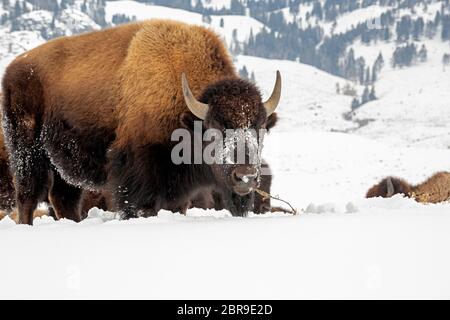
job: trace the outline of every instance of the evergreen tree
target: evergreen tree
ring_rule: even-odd
[[[369,95],[369,100],[372,101],[377,99],[376,96],[375,90],[375,86],[373,85],[372,85]]]
[[[425,32],[425,34],[428,39],[433,39],[435,37],[436,33],[436,28],[435,24],[432,21],[428,21],[426,25]]]
[[[354,99],[353,97],[351,104],[351,108],[352,110],[356,110],[360,105],[359,99],[355,97]]]
[[[8,21],[8,16],[6,13],[4,14],[0,17],[0,24],[3,25]]]
[[[68,0],[61,0],[60,5],[61,10],[64,10],[68,8],[69,4],[68,5]]]
[[[197,0],[194,8],[194,11],[200,13],[204,13],[204,9],[203,5],[202,0]]]
[[[13,19],[11,23],[11,32],[18,31],[21,29],[19,22],[19,20],[17,19]]]
[[[356,64],[357,68],[358,76],[359,83],[363,85],[365,81],[365,62],[364,58],[361,57],[357,59]]]
[[[381,70],[384,66],[384,59],[382,53],[380,52],[376,60],[375,61],[374,66],[377,72],[381,71]]]
[[[383,38],[384,41],[388,41],[390,40],[392,35],[390,30],[388,26],[387,28],[384,29]]]
[[[420,62],[426,62],[427,60],[427,50],[424,44],[423,44],[418,54],[418,58]]]
[[[368,66],[367,65],[365,79],[365,84],[368,85],[370,84],[372,80],[370,71],[370,67]]]
[[[19,1],[16,1],[14,8],[13,18],[15,19],[15,18],[19,17],[22,13],[23,8],[22,7]]]
[[[240,15],[244,15],[245,13],[245,8],[242,3],[238,0],[231,0],[230,6],[230,10],[235,14]]]
[[[375,63],[372,67],[372,83],[375,83],[377,81],[378,77],[378,71],[376,69]]]
[[[446,53],[447,54],[444,54],[442,59],[443,69],[445,72],[445,67],[449,65],[450,65],[450,54]]]
[[[233,41],[237,42],[238,40],[238,33],[237,29],[233,29],[232,33],[232,37]]]
[[[289,12],[296,17],[299,13],[300,0],[289,0]]]
[[[412,29],[412,20],[410,16],[403,16],[399,22],[397,24],[396,29],[397,37],[397,41],[405,41],[409,40],[411,31]]]
[[[86,1],[88,0],[84,0],[83,4],[81,6],[81,10],[83,13],[87,13],[87,5]]]
[[[437,26],[440,24],[441,16],[440,12],[438,11],[437,10],[434,20],[434,25]]]
[[[248,79],[249,79],[249,74],[247,69],[245,65],[244,65],[242,69],[239,70],[239,74],[241,78]]]
[[[10,0],[2,0],[2,6],[4,10],[9,10],[11,8],[10,4]]]
[[[202,17],[202,21],[207,24],[211,24],[212,20],[211,16],[209,15],[211,14],[205,13],[207,14],[203,14]]]
[[[323,18],[323,13],[322,6],[320,1],[315,1],[313,5],[313,8],[311,12],[311,15],[315,16],[320,20],[324,19]]]
[[[424,29],[424,21],[422,17],[420,17],[414,22],[413,35],[414,39],[417,41],[423,35]]]
[[[368,87],[367,85],[364,89],[363,94],[361,100],[361,105],[362,105],[370,101],[370,92],[368,88]]]
[[[345,62],[344,77],[347,79],[355,80],[357,79],[356,60],[355,62],[354,52],[353,48],[351,48],[348,53]]]
[[[441,34],[442,40],[450,40],[450,15],[446,15],[442,17],[442,29]]]
[[[42,27],[40,31],[40,33],[42,37],[42,38],[47,39],[49,39],[49,34],[48,36],[47,28],[43,27]]]
[[[394,67],[401,66],[399,67],[409,66],[414,63],[417,57],[417,52],[415,44],[409,44],[401,47],[397,47],[393,53],[392,62],[393,67]]]

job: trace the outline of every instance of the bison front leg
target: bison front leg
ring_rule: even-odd
[[[54,210],[55,215],[57,219],[66,218],[77,222],[81,221],[81,209],[80,202],[82,194],[82,190],[65,182],[58,173],[53,171],[51,177],[51,185],[49,195],[49,200]]]

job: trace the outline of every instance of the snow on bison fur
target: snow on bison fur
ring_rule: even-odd
[[[401,194],[414,199],[418,202],[425,203],[437,203],[450,200],[450,172],[438,172],[422,183],[417,185],[412,185],[402,179],[391,177],[386,178],[376,185],[369,189],[366,195],[367,198],[378,197],[383,197],[387,198],[392,196],[395,194]]]
[[[192,194],[204,188],[218,192],[222,197],[226,207],[233,215],[242,216],[252,209],[254,201],[254,189],[259,183],[258,164],[187,164],[175,165],[171,160],[171,150],[174,144],[170,139],[172,132],[179,127],[192,128],[194,120],[202,120],[203,129],[256,129],[272,127],[276,121],[275,109],[279,101],[281,90],[281,79],[278,72],[274,90],[270,98],[263,103],[259,90],[250,82],[239,78],[224,44],[216,34],[202,27],[162,20],[151,20],[76,36],[56,39],[19,56],[8,66],[3,79],[3,126],[16,185],[16,196],[20,223],[32,223],[33,210],[46,192],[44,187],[51,176],[55,187],[49,190],[49,197],[54,199],[54,210],[60,215],[77,221],[81,219],[79,204],[83,189],[111,192],[115,204],[124,218],[154,215],[162,208],[185,208]]]

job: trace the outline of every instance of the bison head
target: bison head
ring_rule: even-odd
[[[410,195],[413,189],[411,185],[405,181],[401,179],[393,177],[387,177],[381,181],[377,184],[370,188],[366,194],[366,198],[381,197],[385,198],[389,198],[396,194],[402,194],[406,196]]]
[[[261,171],[261,160],[262,136],[265,131],[270,129],[276,123],[276,116],[274,112],[279,102],[281,93],[281,74],[277,72],[275,87],[270,97],[266,102],[262,101],[261,94],[253,83],[239,78],[224,79],[212,84],[205,89],[198,100],[192,95],[186,76],[182,74],[182,86],[185,102],[190,111],[184,114],[181,119],[184,126],[192,128],[192,122],[202,120],[201,125],[203,132],[210,130],[221,133],[223,138],[220,150],[215,152],[216,161],[208,165],[218,187],[223,195],[225,207],[229,209],[233,215],[242,216],[252,209],[255,188],[259,186]],[[203,141],[203,151],[210,143]]]

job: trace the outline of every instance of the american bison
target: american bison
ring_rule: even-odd
[[[418,202],[425,203],[437,203],[449,200],[450,198],[450,172],[438,172],[422,183],[417,185],[412,185],[405,181],[405,180],[393,177],[389,177],[384,179],[379,183],[369,189],[366,195],[367,198],[378,197],[390,197],[396,194],[401,194],[414,199]]]
[[[14,221],[18,222],[18,213],[15,207],[15,192],[13,180],[9,165],[9,157],[4,142],[4,137],[1,129],[0,131],[0,220],[8,215]],[[221,194],[213,190],[198,190],[197,193],[192,194],[190,201],[182,208],[163,208],[177,212],[185,214],[188,208],[196,208],[221,210],[225,208]],[[96,192],[83,190],[81,204],[81,212],[82,218],[87,217],[88,211],[94,207],[109,211],[114,211],[115,207],[110,195],[106,193],[101,194]],[[254,210],[261,213],[271,210],[270,199],[263,199],[259,194],[255,194]],[[57,219],[64,217],[60,216],[56,216],[51,203],[47,196],[42,200],[49,206],[48,210],[35,209],[33,218],[49,215]],[[261,182],[260,189],[270,193],[271,181],[271,176],[268,175],[261,178]],[[268,164],[263,161],[262,166],[270,171]],[[2,97],[0,92],[0,103]],[[48,185],[43,187],[48,189]],[[275,208],[277,211],[281,208]]]
[[[181,126],[191,131],[194,121],[201,121],[203,130],[212,128],[220,130],[230,129],[255,130],[272,127],[276,122],[275,110],[279,102],[281,91],[281,78],[278,72],[273,93],[267,101],[263,102],[259,91],[253,83],[239,78],[224,44],[215,33],[203,27],[162,20],[139,22],[77,36],[56,39],[19,56],[8,66],[1,85],[5,96],[3,104],[3,126],[16,184],[16,195],[20,223],[32,224],[32,214],[37,204],[47,193],[44,187],[52,179],[48,197],[54,200],[54,209],[60,215],[77,221],[81,219],[79,204],[83,189],[110,192],[123,218],[154,215],[162,208],[176,208],[185,206],[193,194],[204,188],[215,190],[223,199],[225,206],[233,215],[242,216],[252,209],[254,201],[254,189],[260,182],[260,163],[192,164],[173,164],[170,154],[174,144],[170,134]]]

